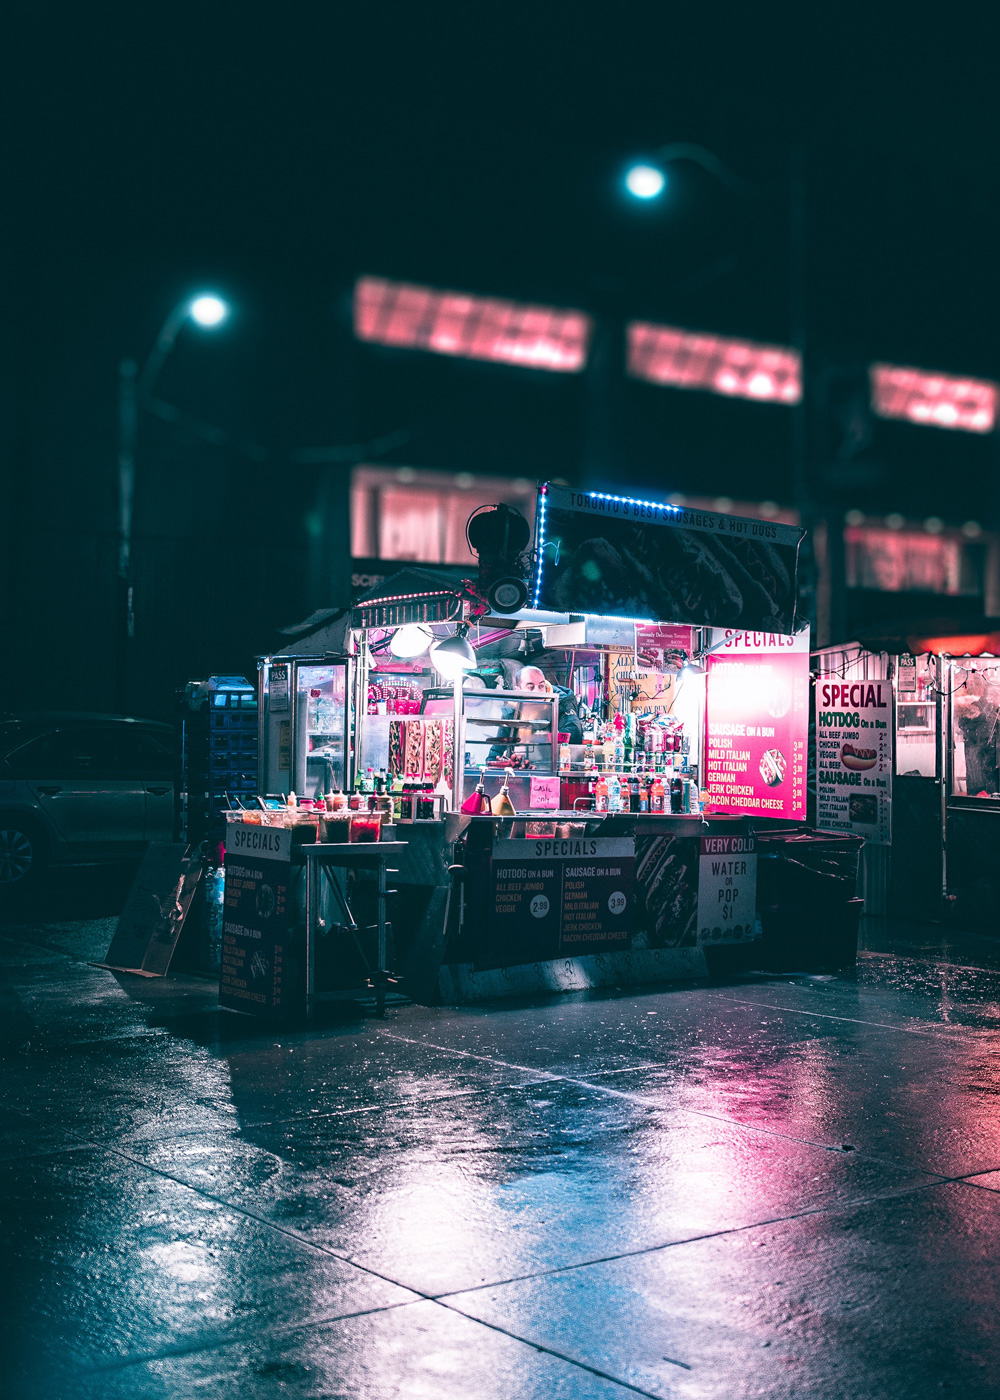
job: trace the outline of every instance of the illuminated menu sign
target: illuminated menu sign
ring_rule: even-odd
[[[869,844],[889,844],[891,828],[892,732],[892,689],[889,680],[853,681],[830,675],[816,681],[817,803],[817,828],[827,831],[848,831],[863,836]]]
[[[719,648],[707,656],[705,775],[703,780],[712,810],[803,821],[806,817],[806,781],[809,707],[809,629],[791,636],[761,631],[714,630],[711,644]]]

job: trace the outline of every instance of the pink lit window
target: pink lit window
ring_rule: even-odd
[[[992,431],[996,417],[997,386],[990,382],[884,364],[873,364],[870,368],[871,402],[874,412],[885,418],[900,419],[947,428],[984,433]]]
[[[789,404],[800,402],[802,391],[801,356],[792,349],[739,340],[649,323],[633,322],[628,325],[628,372],[634,377],[674,387],[707,390],[724,395]]]
[[[524,304],[445,291],[364,276],[356,282],[354,298],[354,328],[359,339],[391,346],[428,350],[436,353],[563,372],[577,372],[585,366],[592,324],[583,312]]]

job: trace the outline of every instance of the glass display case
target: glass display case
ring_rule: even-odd
[[[296,793],[311,798],[332,791],[343,791],[346,785],[346,738],[347,682],[346,666],[341,663],[332,665],[298,665],[296,680],[296,728],[302,739],[299,748],[300,769],[296,774]]]
[[[264,794],[287,794],[292,791],[299,797],[312,798],[331,791],[345,790],[350,782],[348,660],[279,656],[261,660],[259,689],[260,723],[259,791]]]
[[[963,658],[946,662],[945,674],[949,703],[951,768],[950,789],[952,796],[997,801],[1000,797],[1000,657]]]
[[[507,691],[465,691],[463,697],[464,765],[466,770],[510,767],[552,775],[558,768],[558,694],[550,692],[511,690]]]
[[[929,654],[901,657],[897,669],[895,772],[897,776],[935,778],[938,774],[939,692],[937,672],[937,658]]]

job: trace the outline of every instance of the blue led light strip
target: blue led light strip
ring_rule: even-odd
[[[539,606],[544,566],[545,533],[547,506],[547,487],[543,487],[540,494],[538,524],[538,555],[535,585],[532,605],[535,609]],[[675,513],[681,513],[681,507],[666,503],[647,501],[599,492],[592,491],[587,493],[590,498],[630,504],[637,504],[660,511]],[[653,621],[653,619],[620,619],[624,620]]]
[[[544,486],[540,494],[539,511],[538,558],[533,604],[536,609],[539,603],[544,562],[545,532],[547,501],[547,492]]]
[[[681,507],[670,504],[623,497],[611,494],[591,491],[587,493],[590,498],[632,504],[638,504],[658,510],[676,513],[681,512]]]

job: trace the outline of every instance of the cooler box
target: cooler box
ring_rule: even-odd
[[[865,902],[856,896],[859,860],[864,838],[850,834],[830,834],[802,828],[792,832],[758,832],[757,901],[763,936],[757,948],[761,968],[776,971],[821,971],[849,966],[856,963],[859,925]]]

